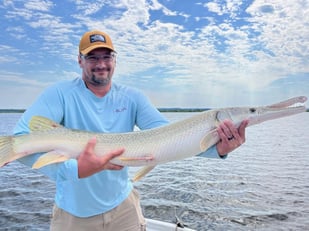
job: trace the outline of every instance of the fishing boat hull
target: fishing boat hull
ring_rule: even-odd
[[[166,222],[147,218],[146,221],[147,231],[197,231],[186,227],[179,227],[177,223],[174,223],[176,224]]]

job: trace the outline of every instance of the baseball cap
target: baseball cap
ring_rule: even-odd
[[[79,47],[79,51],[82,55],[86,55],[87,54],[93,50],[99,48],[107,48],[113,51],[115,51],[113,46],[112,41],[108,34],[105,33],[101,31],[95,30],[87,32],[85,32],[80,41]]]

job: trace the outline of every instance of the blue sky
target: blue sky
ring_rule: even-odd
[[[118,54],[114,81],[141,89],[157,107],[215,107],[263,105],[300,95],[309,96],[309,0],[295,0],[291,1],[275,0],[215,0],[211,1],[203,0],[76,0],[59,1],[38,0],[5,0],[0,3],[1,30],[0,39],[0,108],[27,108],[46,87],[60,80],[80,77],[81,71],[77,63],[78,46],[81,35],[88,30],[97,29],[107,32],[112,38]]]

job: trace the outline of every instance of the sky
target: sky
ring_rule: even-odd
[[[113,78],[114,82],[138,88],[144,92],[156,107],[207,107],[256,106],[269,104],[300,95],[309,96],[309,0],[211,0],[72,0],[60,1],[38,0],[3,0],[0,4],[0,91],[0,108],[25,109],[35,100],[44,89],[58,81],[80,77],[81,70],[77,62],[79,40],[84,32],[95,29],[104,31],[111,36],[117,53],[117,65]]]

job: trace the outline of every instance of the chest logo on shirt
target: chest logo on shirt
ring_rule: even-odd
[[[120,112],[126,111],[128,109],[125,107],[121,107],[123,108],[116,109],[115,112],[119,113]]]

